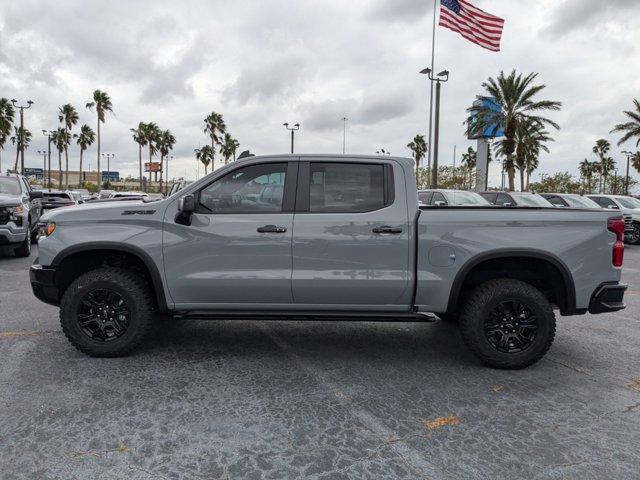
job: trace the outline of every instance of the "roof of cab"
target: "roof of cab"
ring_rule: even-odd
[[[307,161],[312,159],[341,160],[353,160],[357,161],[378,160],[393,160],[403,164],[412,168],[414,168],[415,164],[414,160],[410,158],[404,157],[375,155],[375,154],[366,155],[362,154],[312,154],[314,153],[296,154],[287,153],[285,154],[276,154],[249,156],[238,160],[235,162],[244,162],[248,160],[265,159],[283,159],[289,161]]]

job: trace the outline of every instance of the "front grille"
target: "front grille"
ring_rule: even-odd
[[[8,223],[10,215],[6,207],[0,207],[0,225],[4,225]]]
[[[631,215],[624,215],[625,226],[625,230],[628,231],[632,231],[633,229],[633,220]]]

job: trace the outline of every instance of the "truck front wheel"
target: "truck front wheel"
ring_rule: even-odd
[[[534,364],[544,356],[553,342],[555,334],[555,316],[548,300],[539,290],[522,281],[510,279],[500,279],[489,281],[477,287],[467,298],[463,306],[459,321],[461,334],[468,347],[483,363],[491,367],[506,369],[520,369]]]
[[[153,298],[149,287],[143,278],[128,270],[110,267],[104,267],[86,273],[77,278],[66,290],[61,300],[60,317],[62,329],[70,342],[79,350],[88,355],[98,357],[113,357],[125,355],[140,344],[150,329],[153,316],[154,306]]]

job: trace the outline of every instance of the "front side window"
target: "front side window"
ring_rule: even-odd
[[[501,193],[499,193],[496,200],[495,204],[501,206],[515,206],[513,199],[509,196],[505,194]]]
[[[566,207],[568,206],[566,202],[561,198],[558,196],[549,196],[547,197],[542,197],[544,198],[551,203],[556,206],[561,207]]]
[[[373,211],[384,207],[392,202],[385,189],[385,169],[383,164],[333,163],[315,163],[310,164],[309,185],[310,191],[309,211],[319,213],[353,213]]]
[[[284,192],[285,179],[287,167],[287,163],[269,163],[253,165],[238,169],[215,181],[200,192],[198,213],[226,214],[235,213],[278,213],[282,211]]]
[[[595,201],[603,208],[619,209],[619,208],[615,202],[609,198],[605,197],[590,197],[591,199]]]
[[[448,205],[448,203],[445,198],[443,194],[440,192],[434,192],[433,199],[432,197],[431,205],[440,206],[444,206]]]
[[[632,197],[616,197],[616,199],[624,208],[631,209],[640,209],[640,200],[638,200]]]

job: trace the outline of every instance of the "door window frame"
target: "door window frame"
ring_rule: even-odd
[[[193,193],[195,198],[196,205],[196,209],[195,213],[207,215],[269,215],[285,213],[293,213],[295,210],[298,169],[298,162],[281,159],[275,159],[270,161],[243,164],[219,177],[212,180]],[[280,211],[231,212],[211,212],[204,209],[200,209],[200,196],[202,191],[206,189],[214,183],[242,169],[255,166],[269,164],[286,164],[284,189],[283,194],[282,207]]]
[[[315,160],[303,161],[298,162],[298,176],[296,197],[295,204],[295,213],[318,214],[359,214],[375,212],[392,206],[395,202],[395,192],[394,171],[393,167],[390,163],[382,162],[374,162],[333,161],[326,159],[319,159]],[[310,169],[311,163],[320,164],[354,165],[365,166],[383,166],[383,185],[384,201],[382,207],[364,211],[323,212],[310,211]]]

